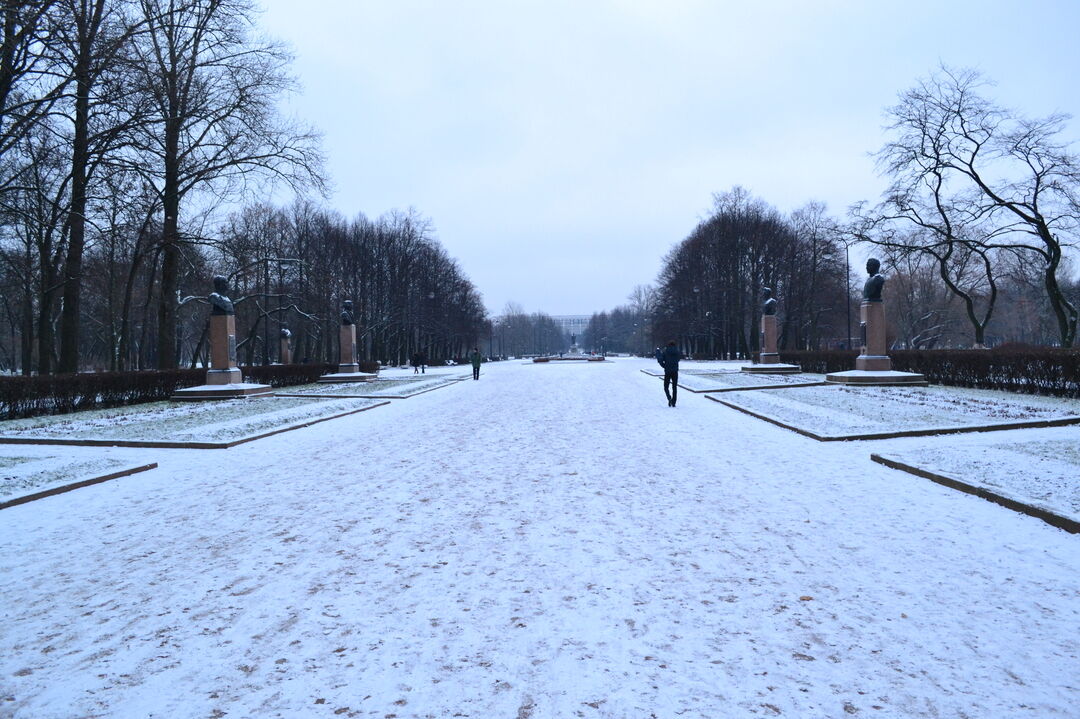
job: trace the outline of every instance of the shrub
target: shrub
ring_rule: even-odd
[[[803,371],[822,374],[844,371],[854,369],[857,351],[844,350],[799,351],[779,350],[780,362],[800,365]]]
[[[168,399],[178,389],[201,384],[205,378],[205,370],[172,370],[168,371],[143,371],[0,377],[0,419],[12,419],[48,414],[61,414],[87,409],[120,406]]]
[[[253,365],[241,367],[242,373],[246,381],[261,384],[268,384],[276,388],[311,383],[316,381],[324,374],[337,371],[337,366],[323,363],[306,363],[304,364],[274,365]]]
[[[205,369],[181,369],[30,376],[0,376],[0,420],[64,413],[167,400],[179,389],[204,384],[206,376]],[[246,381],[280,387],[316,382],[323,374],[337,371],[337,365],[315,363],[303,364],[259,366],[245,366],[240,368]],[[378,362],[360,362],[360,371],[375,373],[380,369]]]
[[[1080,350],[1015,345],[989,350],[974,349],[954,350],[894,350],[889,353],[894,370],[922,373],[930,383],[946,385],[1076,398],[1080,398]],[[825,373],[854,369],[857,351],[780,351],[781,361],[801,365],[806,372]]]

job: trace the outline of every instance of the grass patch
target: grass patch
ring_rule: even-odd
[[[339,399],[261,397],[200,402],[159,402],[58,416],[37,417],[0,423],[0,436],[27,439],[93,439],[130,441],[189,442],[231,442],[242,438],[373,406],[377,401],[357,398]]]

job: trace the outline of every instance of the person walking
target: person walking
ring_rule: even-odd
[[[679,361],[685,357],[678,349],[675,341],[671,340],[663,350],[657,350],[657,360],[664,369],[664,392],[667,397],[669,407],[676,407],[677,396]]]
[[[473,379],[478,381],[482,360],[478,348],[474,347],[471,352],[470,359],[473,371]]]
[[[420,366],[420,353],[414,353],[411,358],[411,363],[413,367],[414,374],[418,374]]]

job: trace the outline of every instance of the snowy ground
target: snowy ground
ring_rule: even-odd
[[[982,487],[1023,503],[1042,508],[1080,523],[1080,427],[1061,428],[1057,440],[1046,437],[1030,441],[1013,439],[989,444],[981,443],[975,451],[966,451],[952,443],[887,456],[902,463]]]
[[[349,412],[376,405],[377,401],[364,399],[339,399],[299,398],[266,396],[262,397],[204,402],[158,402],[54,416],[45,416],[0,422],[0,436],[18,438],[92,439],[119,440],[197,442],[228,442],[289,426]]]
[[[719,363],[718,369],[692,369],[680,371],[679,378],[680,387],[696,392],[718,392],[778,386],[797,386],[825,382],[825,375],[807,373],[789,374],[765,374],[742,372],[740,366],[746,362],[733,366],[728,363]],[[663,369],[651,368],[646,372],[658,377],[663,377]]]
[[[726,393],[721,400],[776,419],[786,424],[824,436],[981,426],[1068,418],[1080,415],[1080,403],[1075,400],[1027,395],[1013,395],[992,391],[937,386],[876,388],[845,385],[822,386]]]
[[[870,451],[899,455],[943,446],[974,453],[995,442],[1069,439],[1058,429],[842,443],[818,443],[687,392],[669,409],[657,380],[640,372],[651,359],[586,364],[485,364],[482,378],[369,411],[220,451],[64,448],[69,460],[115,457],[127,464],[160,462],[156,470],[4,510],[0,514],[0,716],[33,719],[81,717],[504,717],[526,719],[574,717],[1076,717],[1080,698],[1080,553],[1077,537],[999,506],[870,462]],[[18,447],[18,456],[56,455],[56,447]]]
[[[275,393],[280,395],[332,396],[382,396],[409,397],[441,387],[445,387],[461,378],[456,376],[438,375],[428,376],[424,375],[419,378],[407,377],[382,378],[368,382],[338,383],[316,383],[282,388]]]
[[[0,503],[55,487],[109,474],[122,468],[122,461],[114,457],[99,457],[95,459],[74,460],[66,456],[53,454],[42,456],[26,456],[15,447],[2,447],[0,451]]]

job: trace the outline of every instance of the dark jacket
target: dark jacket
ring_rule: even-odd
[[[662,351],[658,360],[665,371],[672,372],[678,372],[679,366],[679,361],[685,357],[676,346],[666,346]]]
[[[479,368],[482,363],[482,357],[479,352],[475,351],[470,354],[470,359],[471,365],[475,368]]]

